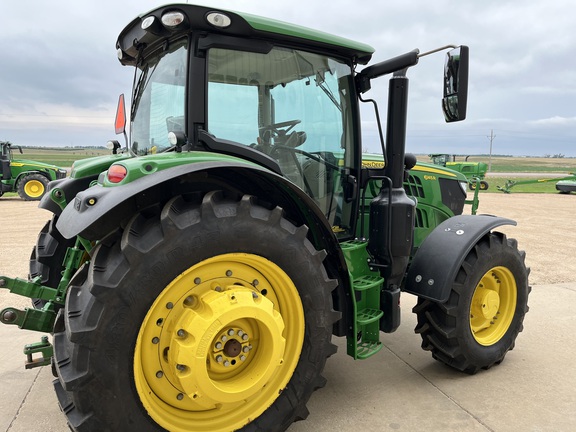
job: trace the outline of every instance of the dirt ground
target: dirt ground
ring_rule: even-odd
[[[576,231],[574,214],[576,210],[576,195],[544,194],[515,194],[485,193],[480,196],[479,213],[497,215],[518,221],[518,226],[504,226],[498,229],[518,240],[520,248],[527,252],[527,265],[531,267],[530,284],[537,285],[576,281],[576,263],[574,256],[576,241]],[[38,208],[36,202],[27,202],[17,198],[9,198],[1,197],[0,202],[0,275],[27,277],[30,252],[36,241],[38,232],[51,216],[49,212]],[[28,306],[27,300],[0,290],[0,305]]]

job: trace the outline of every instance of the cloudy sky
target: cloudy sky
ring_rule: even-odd
[[[576,33],[574,29],[576,6],[573,0],[525,1],[502,0],[462,1],[451,0],[391,1],[292,0],[285,2],[266,0],[204,0],[196,3],[247,12],[311,27],[367,43],[376,49],[372,63],[418,48],[423,52],[449,43],[469,45],[471,57],[468,120],[455,124],[445,124],[440,108],[444,55],[427,56],[409,71],[410,90],[407,150],[416,153],[445,152],[459,154],[485,154],[489,152],[491,130],[494,136],[492,154],[576,156]],[[119,93],[131,94],[132,70],[121,66],[116,57],[115,43],[118,34],[134,17],[168,1],[134,0],[51,0],[0,0],[0,138],[21,145],[51,146],[102,145],[114,136],[113,120]],[[374,117],[369,110],[363,110],[364,141],[370,151],[378,150]],[[385,119],[387,78],[374,83],[369,95],[380,102],[381,114]]]

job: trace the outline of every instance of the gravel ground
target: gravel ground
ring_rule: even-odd
[[[498,228],[508,236],[518,239],[520,249],[526,250],[527,256],[527,265],[531,267],[530,284],[537,285],[576,281],[576,268],[573,253],[576,242],[576,230],[574,226],[574,213],[576,209],[576,196],[555,194],[518,194],[482,193],[480,197],[479,213],[497,215],[518,221],[518,226],[505,226]],[[0,275],[26,277],[28,272],[28,260],[40,229],[51,216],[49,212],[38,208],[36,202],[27,202],[17,198],[4,198],[0,199]],[[4,290],[0,290],[0,306],[28,306],[28,300],[18,296],[11,295]]]

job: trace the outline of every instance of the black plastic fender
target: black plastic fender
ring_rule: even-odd
[[[438,225],[424,241],[414,256],[405,280],[404,291],[420,297],[442,303],[448,300],[452,284],[461,265],[468,254],[480,239],[494,228],[503,225],[517,225],[515,221],[509,219],[487,215],[459,215],[451,218]]]

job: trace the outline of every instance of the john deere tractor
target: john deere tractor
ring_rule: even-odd
[[[66,177],[66,170],[57,166],[40,162],[21,159],[15,159],[13,156],[13,145],[7,141],[0,141],[0,197],[6,192],[17,191],[21,198],[27,200],[40,200],[46,191],[48,183],[53,180],[60,179]],[[21,154],[23,149],[18,146],[17,148]]]
[[[434,164],[446,167],[464,174],[468,180],[471,189],[476,189],[478,185],[481,190],[487,190],[489,186],[488,182],[484,179],[488,170],[488,165],[483,162],[467,162],[470,156],[466,156],[464,161],[456,161],[456,155],[442,154],[430,154],[429,156],[432,160]]]
[[[125,151],[102,158],[75,162],[70,177],[54,182],[39,206],[55,214],[41,232],[31,257],[30,280],[0,277],[0,286],[35,299],[38,309],[7,308],[0,312],[2,322],[53,334],[53,345],[46,336],[39,344],[27,345],[28,367],[52,363],[59,402],[72,430],[149,431],[282,431],[307,415],[306,404],[312,392],[326,384],[322,374],[326,359],[337,352],[331,337],[346,337],[348,354],[359,361],[376,354],[384,347],[380,337],[399,328],[401,291],[416,295],[417,334],[435,359],[459,371],[474,373],[501,363],[522,329],[529,291],[528,272],[516,242],[494,229],[516,222],[494,216],[461,215],[467,191],[463,177],[446,168],[419,165],[405,150],[408,85],[407,71],[428,54],[416,50],[367,66],[374,51],[371,46],[294,25],[246,14],[187,4],[161,6],[134,19],[120,34],[116,47],[120,63],[135,68],[132,106],[126,111],[121,97],[116,121],[117,133],[126,134],[124,113],[129,113],[130,132]],[[362,159],[360,108],[373,80],[390,74],[386,129],[382,156]],[[447,52],[442,106],[447,122],[465,119],[468,48],[462,45]]]

